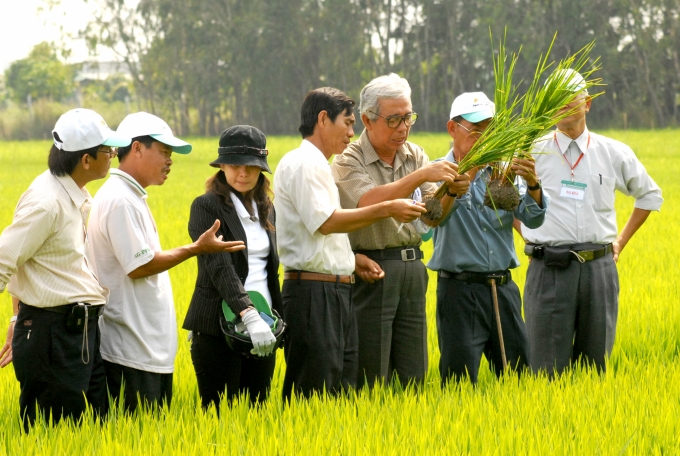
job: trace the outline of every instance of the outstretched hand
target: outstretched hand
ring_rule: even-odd
[[[389,202],[389,212],[391,217],[400,222],[404,223],[408,223],[418,218],[427,212],[423,203],[408,199],[396,199]]]
[[[222,241],[223,235],[215,236],[220,226],[220,221],[216,219],[214,225],[202,234],[195,243],[201,253],[206,254],[206,253],[229,252],[229,253],[242,250],[246,247],[243,241],[227,241],[229,242]]]

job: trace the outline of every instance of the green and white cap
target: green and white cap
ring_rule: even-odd
[[[114,147],[122,147],[130,145],[131,141],[131,137],[114,131],[109,128],[105,121],[99,114],[94,111],[89,109],[78,108],[66,112],[60,117],[56,123],[52,133],[55,146],[59,149],[68,152],[76,152],[85,150],[102,145]]]
[[[191,152],[192,146],[188,143],[174,136],[169,126],[165,121],[158,117],[149,113],[143,112],[138,112],[127,115],[120,124],[117,130],[119,134],[135,138],[145,136],[149,136],[158,141],[172,148],[173,152],[181,154],[187,154]]]
[[[477,123],[493,117],[495,113],[495,104],[482,92],[471,92],[464,93],[455,98],[452,104],[449,119],[452,119],[458,116],[462,116],[466,121],[473,123]]]

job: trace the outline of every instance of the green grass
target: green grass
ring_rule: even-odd
[[[271,401],[258,409],[249,409],[244,401],[222,411],[221,418],[201,410],[186,334],[182,329],[176,366],[172,409],[157,416],[144,413],[131,418],[114,410],[101,427],[87,420],[78,427],[68,421],[51,428],[41,424],[29,435],[21,434],[18,411],[19,387],[11,367],[0,370],[0,454],[198,454],[455,454],[640,454],[677,454],[680,450],[680,318],[677,232],[680,221],[678,202],[680,166],[680,137],[677,131],[602,131],[631,145],[664,192],[665,203],[660,214],[654,213],[622,254],[619,264],[621,284],[620,311],[616,344],[605,376],[577,369],[550,383],[543,377],[506,378],[496,382],[483,362],[477,389],[466,383],[441,390],[437,365],[439,357],[434,319],[436,280],[432,273],[427,297],[430,365],[425,386],[419,393],[399,388],[379,388],[371,392],[360,391],[352,398],[313,398],[283,408],[280,397],[284,368],[283,355],[279,350]],[[167,248],[189,243],[187,224],[191,200],[203,192],[203,181],[215,171],[206,164],[216,156],[217,139],[194,139],[195,151],[187,156],[176,156],[171,175],[165,186],[149,188],[149,202],[159,226],[163,246]],[[33,178],[46,168],[47,142],[4,142],[0,144],[0,228],[9,225],[16,202]],[[171,270],[178,322],[181,326],[192,293],[196,272],[196,260],[191,260]],[[450,145],[447,135],[417,134],[410,139],[424,147],[431,159],[445,155]],[[270,162],[274,167],[282,155],[299,144],[298,137],[269,138]],[[616,198],[620,228],[632,209],[632,199]],[[0,295],[0,321],[7,321],[11,313],[9,295]],[[513,275],[522,288],[526,267],[524,263]],[[89,187],[92,193],[102,184],[100,180]],[[430,257],[432,244],[425,244],[426,257]]]

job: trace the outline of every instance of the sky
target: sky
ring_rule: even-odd
[[[45,41],[62,42],[62,34],[59,28],[63,27],[63,31],[77,37],[78,31],[88,22],[95,7],[92,2],[87,3],[83,0],[61,0],[56,3],[60,4],[50,12],[44,11],[40,12],[39,8],[44,6],[46,2],[42,0],[0,0],[0,71],[4,71],[13,61],[26,57],[35,44]],[[88,59],[88,50],[83,40],[66,38],[66,43],[71,50],[71,55],[67,62],[74,63]],[[105,60],[113,58],[102,53],[99,58]]]

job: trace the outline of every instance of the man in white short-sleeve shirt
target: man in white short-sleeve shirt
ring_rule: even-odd
[[[102,357],[106,368],[108,388],[113,397],[118,399],[123,383],[125,407],[132,412],[138,405],[137,396],[149,403],[166,402],[169,406],[172,396],[172,376],[177,348],[177,329],[171,284],[167,270],[197,254],[244,249],[243,242],[223,242],[214,235],[219,226],[218,222],[195,243],[162,252],[157,226],[148,206],[146,186],[163,184],[170,170],[172,151],[185,155],[191,151],[191,145],[174,137],[168,125],[162,119],[147,113],[141,112],[127,116],[117,130],[133,138],[132,145],[119,149],[120,168],[111,170],[111,176],[95,196],[88,227],[89,238],[88,256],[100,281],[111,290],[109,302],[100,320]]]
[[[346,233],[369,225],[383,218],[392,217],[404,222],[410,222],[425,212],[424,206],[405,199],[388,201],[357,209],[343,210],[340,205],[338,190],[333,179],[328,161],[332,155],[342,153],[354,134],[354,101],[338,89],[320,88],[306,94],[301,111],[302,122],[299,130],[303,137],[301,146],[285,155],[275,171],[274,186],[277,221],[276,225],[280,259],[285,269],[283,289],[283,310],[288,329],[284,347],[287,367],[283,388],[283,397],[287,401],[293,393],[305,396],[325,390],[333,394],[356,385],[358,346],[357,326],[351,299],[351,284],[354,280],[353,271],[379,276],[381,272],[372,261],[362,255],[354,256]]]

